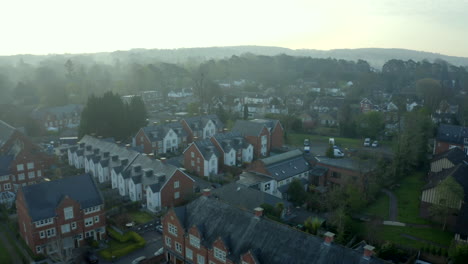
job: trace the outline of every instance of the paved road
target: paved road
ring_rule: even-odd
[[[397,199],[397,198],[390,190],[386,189],[382,189],[382,192],[389,196],[389,220],[392,221],[397,221],[398,212]]]

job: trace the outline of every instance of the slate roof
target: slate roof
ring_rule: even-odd
[[[386,263],[382,260],[372,256],[368,261],[363,256],[362,251],[358,251],[333,243],[326,245],[323,239],[292,228],[286,225],[264,218],[254,217],[253,213],[229,205],[218,200],[203,196],[182,207],[176,207],[174,211],[179,220],[186,230],[193,226],[201,227],[203,243],[209,247],[219,238],[227,242],[229,253],[227,257],[237,263],[242,255],[249,251],[253,252],[259,263],[278,264],[290,263],[301,264],[337,264]]]
[[[270,173],[268,174],[278,181],[280,181],[304,172],[310,171],[310,164],[305,159],[302,154],[301,150],[295,150],[262,159],[261,160],[265,165],[266,170]]]
[[[463,145],[464,143],[464,139],[468,137],[468,127],[457,126],[453,125],[441,124],[438,129],[436,137],[437,141]]]
[[[205,127],[209,120],[213,121],[214,125],[215,125],[217,130],[218,130],[224,127],[224,125],[218,117],[218,116],[214,114],[212,115],[196,116],[194,117],[184,118],[185,121],[189,126],[192,130],[200,130]]]
[[[232,131],[237,132],[244,136],[255,136],[255,137],[259,136],[264,127],[266,127],[264,123],[253,122],[245,120],[237,120],[234,125],[232,129]]]
[[[431,162],[434,162],[438,160],[446,158],[448,160],[453,164],[456,165],[463,162],[464,161],[468,161],[468,157],[466,153],[462,150],[459,148],[453,148],[445,152],[439,154],[434,157]]]
[[[138,152],[119,145],[111,141],[103,139],[99,139],[88,135],[86,135],[78,142],[83,143],[87,146],[92,146],[93,149],[99,149],[99,156],[106,152],[110,152],[110,156],[118,155],[119,159],[123,159],[125,158],[131,161],[135,159],[139,154]],[[82,155],[84,151],[81,147],[77,151],[79,155]]]
[[[218,151],[214,145],[209,139],[204,139],[206,140],[196,141],[192,143],[195,144],[200,151],[202,155],[205,160],[209,160],[213,154],[214,155],[217,157],[220,157],[220,155]]]
[[[10,137],[16,129],[5,122],[1,120],[0,121],[0,147],[1,147],[8,141]]]
[[[331,158],[323,156],[318,156],[314,158],[318,161],[316,162],[322,164],[334,167],[346,169],[353,171],[357,171],[368,172],[372,171],[376,166],[377,165],[373,162],[369,161],[361,161],[349,158]]]
[[[83,105],[77,104],[68,104],[68,105],[53,107],[45,108],[34,111],[32,115],[35,118],[44,118],[48,114],[52,114],[56,116],[58,119],[63,118],[69,116],[73,116],[75,112],[76,113],[80,113],[83,109]]]
[[[134,175],[131,176],[135,184],[136,183],[141,183],[144,187],[156,184],[160,184],[156,187],[152,188],[153,192],[159,191],[162,186],[171,178],[178,169],[178,168],[172,165],[164,163],[159,160],[156,160],[144,155],[139,155],[136,159],[132,164],[132,165],[128,170],[132,169],[135,166],[141,166],[143,172],[141,178],[142,179],[134,179]],[[145,176],[145,172],[150,170],[153,172],[150,176],[146,175]]]
[[[249,143],[245,140],[239,132],[235,131],[233,133],[231,130],[231,132],[215,134],[214,137],[216,141],[220,144],[223,149],[224,152],[227,153],[233,148],[237,151],[237,150],[242,149],[248,147]]]
[[[12,155],[3,155],[5,156],[0,156],[0,176],[8,175],[11,174],[10,166],[13,160],[14,160],[14,156]]]
[[[49,218],[56,216],[55,210],[65,196],[67,196],[80,203],[82,209],[104,204],[104,202],[96,185],[91,175],[87,174],[71,176],[57,180],[22,187],[23,194],[25,199],[26,206],[32,221],[36,221]]]
[[[279,122],[279,120],[271,119],[255,119],[250,121],[253,122],[264,124],[269,130],[270,131],[274,129]]]
[[[289,204],[289,202],[267,193],[261,191],[256,189],[251,188],[241,184],[233,182],[216,189],[212,190],[212,196],[220,199],[227,203],[232,205],[243,209],[252,210],[257,207],[263,204],[268,204],[274,206],[278,203],[283,203],[286,208]]]
[[[241,178],[236,182],[242,185],[251,187],[255,186],[260,183],[264,182],[271,181],[272,177],[268,175],[266,175],[259,173],[250,171],[248,172],[243,172],[239,177]]]
[[[315,166],[315,168],[314,166],[310,172],[310,175],[313,176],[321,176],[325,175],[328,171],[328,168],[320,166]]]
[[[187,136],[187,132],[183,129],[182,124],[178,122],[174,122],[172,123],[162,124],[158,125],[148,126],[143,128],[144,133],[145,133],[150,140],[151,142],[162,141],[169,131],[172,129],[177,135],[179,137]]]

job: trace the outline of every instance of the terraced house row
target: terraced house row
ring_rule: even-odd
[[[131,201],[139,201],[146,206],[150,210],[155,212],[161,209],[180,204],[194,191],[194,180],[181,170],[174,166],[140,153],[127,147],[117,144],[111,140],[100,139],[86,135],[79,141],[78,145],[68,149],[68,158],[69,164],[77,168],[84,168],[86,172],[94,176],[97,182],[110,184],[113,189],[118,189],[120,196],[128,196]]]

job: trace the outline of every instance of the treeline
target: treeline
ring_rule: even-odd
[[[96,136],[101,136],[105,138],[112,137],[117,140],[126,141],[137,132],[140,128],[145,126],[147,122],[147,113],[143,102],[139,96],[134,96],[128,104],[122,101],[120,96],[111,92],[106,92],[102,97],[91,96],[88,100],[84,108],[81,116],[81,120],[79,128],[79,138],[87,134],[93,134]]]

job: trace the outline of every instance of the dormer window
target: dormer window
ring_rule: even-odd
[[[178,231],[176,226],[172,224],[168,224],[168,232],[173,235],[176,236],[177,236],[177,233]]]
[[[227,261],[226,260],[226,252],[216,247],[214,247],[214,257],[219,260],[223,262]]]
[[[74,217],[73,212],[73,207],[68,207],[64,208],[64,214],[65,220],[72,219]]]
[[[199,238],[195,236],[190,234],[189,237],[191,247],[192,246],[198,249],[200,248],[200,240]]]

